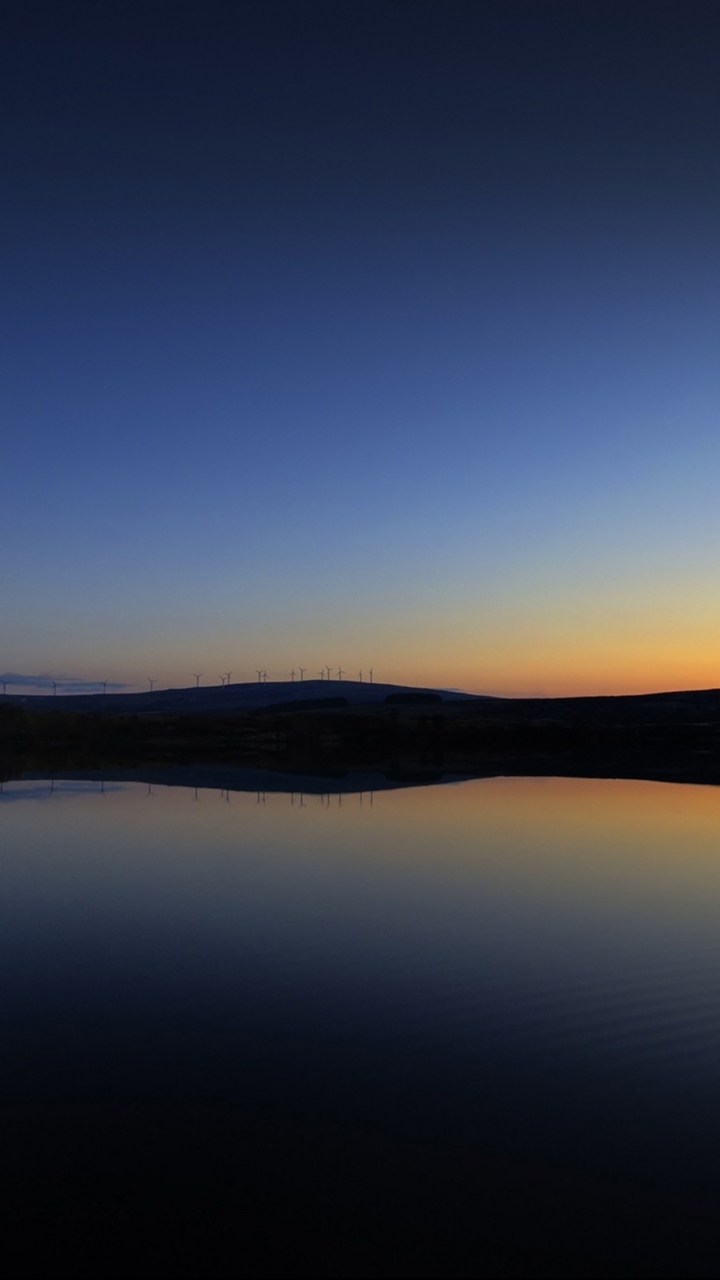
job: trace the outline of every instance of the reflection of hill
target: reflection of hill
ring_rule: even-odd
[[[672,752],[600,751],[583,753],[538,754],[476,761],[450,768],[413,766],[407,762],[387,771],[354,769],[334,772],[312,772],[308,761],[307,771],[291,772],[287,770],[225,764],[178,764],[88,769],[53,769],[49,777],[48,769],[7,774],[6,781],[41,782],[43,795],[53,783],[85,783],[94,790],[101,786],[108,789],[130,783],[158,786],[193,788],[224,792],[279,793],[289,795],[327,796],[362,795],[417,787],[453,784],[472,778],[512,777],[545,777],[612,778],[720,786],[720,757]]]
[[[202,765],[141,766],[136,768],[112,768],[93,770],[61,770],[53,773],[54,782],[91,782],[108,785],[137,782],[154,786],[182,787],[226,791],[296,794],[301,795],[356,795],[460,780],[436,771],[393,778],[379,771],[350,770],[332,775],[305,773],[291,773],[279,770],[217,764]],[[46,791],[48,785],[46,773],[28,771],[23,774],[23,781],[44,781]]]

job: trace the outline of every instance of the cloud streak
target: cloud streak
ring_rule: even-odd
[[[45,674],[31,674],[15,672],[0,673],[0,683],[4,683],[9,688],[17,688],[52,693],[54,682],[57,686],[58,695],[67,694],[96,693],[102,692],[102,681]],[[107,681],[107,691],[118,692],[125,691],[132,687],[123,682]]]

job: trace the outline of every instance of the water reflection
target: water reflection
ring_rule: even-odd
[[[214,1187],[243,1186],[273,1148],[272,1190],[254,1191],[255,1214],[268,1223],[280,1201],[296,1228],[293,1205],[323,1206],[340,1232],[332,1264],[363,1269],[348,1216],[354,1203],[378,1241],[392,1233],[398,1268],[422,1272],[420,1255],[435,1260],[427,1273],[492,1269],[527,1275],[539,1258],[551,1271],[578,1269],[642,1274],[662,1252],[663,1270],[715,1264],[713,1240],[704,1237],[703,1213],[720,1190],[715,1128],[720,1117],[720,792],[710,788],[629,781],[500,778],[406,790],[288,790],[179,787],[114,779],[28,780],[4,785],[0,809],[0,966],[6,1047],[0,1076],[6,1107],[75,1117],[90,1106],[123,1168],[117,1114],[176,1117],[163,1131],[167,1162],[153,1149],[154,1186],[172,1180],[177,1153],[217,1168]],[[184,1149],[176,1119],[199,1111],[217,1118]],[[307,1238],[302,1273],[316,1271],[322,1233]],[[41,1142],[39,1168],[57,1167]],[[477,1198],[491,1207],[490,1220],[478,1217]],[[692,1248],[682,1233],[693,1219]]]

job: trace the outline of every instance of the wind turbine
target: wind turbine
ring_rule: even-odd
[[[58,683],[57,685],[57,683],[55,680],[52,681],[53,693],[54,698],[57,694]]]
[[[319,675],[321,680],[325,680],[325,670],[324,668],[318,673]]]
[[[227,687],[229,687],[232,673],[230,670],[229,672],[225,673],[225,675]]]
[[[358,674],[359,680],[359,682],[363,683],[363,673],[361,669]]]
[[[0,683],[2,683],[3,689],[3,697],[6,698],[7,681],[3,679]]]
[[[299,667],[300,677],[300,682],[303,682],[304,678],[305,668]]]
[[[263,673],[263,683],[267,683],[268,676],[266,670],[264,670]]]
[[[219,677],[221,681],[221,686],[223,686],[224,688],[225,682],[225,678],[226,677],[221,674]]]
[[[291,674],[291,682],[295,683],[295,670],[293,667]]]
[[[331,672],[335,669],[328,666],[326,668],[328,674],[327,677],[328,681],[332,680],[331,679]]]
[[[338,677],[338,681],[342,683],[342,678],[343,672],[341,667],[338,667],[337,671]]]
[[[148,678],[148,680],[150,687],[151,694],[154,690],[154,685],[157,681],[157,678]]]
[[[256,673],[258,677],[258,683],[262,683],[262,676],[263,674],[262,669],[256,669]]]
[[[370,683],[372,684],[373,682],[373,670],[372,666],[369,670]]]
[[[202,673],[193,673],[193,675],[196,680],[196,688],[200,688],[200,681]]]
[[[107,685],[111,682],[108,680],[104,680],[100,682],[102,686],[103,690],[103,695],[106,696]]]

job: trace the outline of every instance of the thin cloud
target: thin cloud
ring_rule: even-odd
[[[41,692],[53,692],[53,682],[57,685],[58,694],[98,693],[102,691],[102,682],[96,679],[92,680],[42,674],[31,674],[15,672],[7,672],[0,675],[0,683],[6,684],[8,688],[19,688]],[[124,691],[132,687],[123,682],[107,681],[107,691]]]

